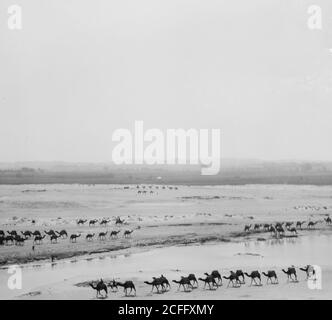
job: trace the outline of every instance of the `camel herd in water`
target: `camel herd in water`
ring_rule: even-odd
[[[191,291],[199,287],[199,280],[204,284],[203,289],[216,290],[223,285],[223,279],[228,280],[227,289],[230,285],[235,288],[238,288],[245,284],[245,277],[247,277],[251,280],[249,286],[263,286],[262,281],[262,275],[266,276],[266,284],[279,284],[277,273],[275,270],[270,270],[262,273],[257,270],[248,273],[241,270],[231,271],[228,276],[222,276],[218,270],[215,270],[210,273],[204,273],[204,277],[196,278],[195,274],[190,274],[187,276],[183,276],[178,280],[172,280],[173,283],[177,284],[177,291],[181,290],[181,288],[186,292]],[[101,279],[97,282],[93,282],[89,283],[89,286],[96,290],[97,297],[102,296],[107,297],[109,287],[114,292],[118,291],[118,287],[124,287],[124,292],[126,297],[133,294],[136,297],[136,288],[132,280],[121,282],[113,280],[108,282]],[[145,284],[151,286],[151,292],[164,293],[171,289],[170,281],[163,275],[157,277],[153,277],[151,281],[144,281]],[[292,266],[282,270],[287,276],[287,282],[298,282],[297,272],[296,267]],[[310,279],[315,280],[315,270],[313,266],[308,265],[303,268],[298,269],[306,273],[306,280]]]
[[[15,245],[20,246],[24,245],[25,241],[32,239],[34,244],[41,244],[43,240],[46,236],[49,236],[50,242],[53,243],[57,243],[58,239],[65,239],[69,237],[70,242],[75,243],[77,239],[81,237],[81,233],[74,233],[69,236],[66,230],[57,231],[52,229],[48,231],[47,230],[41,231],[37,230],[33,231],[28,230],[24,231],[9,230],[9,231],[0,230],[0,245]],[[86,241],[93,241],[95,235],[101,241],[105,241],[109,233],[110,238],[117,238],[122,230],[111,230],[113,231],[99,232],[97,236],[95,233],[89,233],[85,235]],[[107,226],[112,220],[103,218],[101,220],[95,219],[89,220],[89,227],[95,226],[98,222],[100,226]],[[134,231],[133,229],[127,229],[123,231],[123,238],[129,238]],[[76,221],[77,225],[83,225],[88,222],[88,219],[79,219]],[[119,217],[117,217],[115,221],[115,225],[121,225],[126,222]]]

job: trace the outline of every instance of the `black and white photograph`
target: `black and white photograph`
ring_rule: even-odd
[[[148,318],[157,312],[147,307],[134,308],[129,305],[141,301],[176,301],[172,308],[159,311],[170,315],[196,314],[213,315],[218,300],[332,300],[332,2],[327,0],[106,0],[0,0],[0,300],[74,300],[115,301],[121,304],[117,313],[124,316],[139,314]]]

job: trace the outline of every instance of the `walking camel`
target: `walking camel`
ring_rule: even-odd
[[[57,234],[63,238],[67,238],[68,236],[67,232],[65,231],[67,230],[61,230],[60,232],[56,231]]]
[[[208,283],[210,290],[218,288],[218,286],[217,282],[216,282],[214,277],[211,275],[207,275],[205,279],[201,278],[199,278],[197,279],[204,282],[204,290],[206,286]],[[212,283],[212,288],[211,286]]]
[[[136,289],[134,283],[131,281],[125,281],[124,283],[118,282],[117,283],[118,286],[120,286],[124,288],[125,296],[128,296],[128,289],[130,289],[129,295],[134,289],[135,293],[135,297],[136,295]]]
[[[307,265],[307,266],[303,268],[299,268],[299,270],[306,272],[306,280],[308,280],[311,276],[312,275],[316,274],[315,273],[315,270],[313,266],[309,265]]]
[[[97,296],[102,295],[101,292],[101,291],[105,291],[105,297],[107,297],[108,292],[106,284],[104,283],[102,279],[95,285],[93,283],[89,283],[89,284],[93,289],[97,291],[96,297]]]
[[[262,273],[263,275],[267,277],[267,279],[266,283],[268,284],[269,279],[272,285],[273,284],[278,284],[279,282],[278,283],[278,278],[276,272],[274,270],[271,270],[267,271],[267,273],[263,272]]]
[[[171,280],[175,283],[179,284],[177,291],[178,290],[179,290],[181,286],[182,286],[185,292],[189,290],[189,286],[192,290],[193,288],[193,287],[191,283],[191,282],[188,277],[180,277],[182,278],[178,281],[179,280]]]
[[[255,270],[254,272],[253,270],[250,274],[246,273],[244,274],[248,277],[252,279],[251,280],[250,287],[254,281],[255,285],[261,286],[262,285],[261,282],[261,273],[260,275],[259,271]],[[259,281],[259,285],[256,280],[257,278]]]
[[[302,229],[302,225],[307,221],[297,221],[296,226],[296,228]]]
[[[113,230],[115,231],[111,231],[110,236],[111,237],[113,238],[114,236],[114,238],[118,236],[117,235],[122,231],[119,230],[117,231]]]
[[[57,243],[57,239],[61,237],[60,236],[55,234],[52,234],[50,237],[50,242],[53,243]]]
[[[77,225],[83,225],[88,221],[85,219],[86,220],[80,219],[77,221]]]
[[[287,281],[291,280],[291,281],[297,281],[297,276],[295,267],[290,267],[286,270],[282,269],[282,270],[286,275],[287,273]],[[295,279],[295,280],[293,278],[294,275]]]
[[[70,242],[73,242],[71,243],[76,242],[77,242],[77,238],[78,238],[82,235],[80,234],[72,234],[70,237]]]
[[[100,223],[100,225],[102,225],[106,226],[110,221],[109,219],[102,219]]]
[[[329,217],[328,217],[324,219],[327,225],[328,225],[332,224],[332,219]]]
[[[249,225],[245,225],[244,230],[244,232],[249,232],[252,225],[250,223]]]
[[[88,241],[92,241],[95,234],[96,233],[90,234],[90,233],[86,235],[86,240]]]
[[[238,278],[241,284],[245,284],[245,279],[244,272],[241,270],[236,270],[236,272],[231,271],[231,273],[235,273],[235,274]],[[240,276],[242,279],[243,280],[240,280]]]
[[[89,226],[95,226],[95,225],[98,221],[98,219],[93,219],[89,221]]]
[[[124,237],[126,238],[130,236],[132,234],[134,230],[125,230],[124,233]]]
[[[33,243],[36,244],[41,244],[42,240],[47,236],[45,235],[43,236],[37,235],[34,239]]]
[[[218,286],[221,285],[222,285],[222,278],[219,272],[220,271],[214,270],[211,273],[211,275],[214,279],[217,279],[217,282],[216,282]],[[204,273],[204,275],[209,276],[211,276],[208,273]]]
[[[106,236],[108,232],[100,232],[98,236],[98,239],[101,240],[105,240],[106,238]]]
[[[241,285],[241,280],[240,282],[239,278],[236,273],[235,273],[231,271],[231,272],[230,276],[226,277],[227,276],[223,276],[224,279],[229,280],[227,287],[228,288],[231,282],[233,287],[240,287]]]
[[[154,287],[155,288],[157,289],[157,293],[160,293],[159,286],[161,289],[161,291],[164,291],[165,289],[163,282],[161,278],[155,278],[155,276],[151,282],[147,281],[144,281],[144,283],[152,286],[151,292],[153,292]]]
[[[315,228],[315,226],[318,222],[319,221],[312,222],[314,221],[309,221],[308,226],[307,224],[308,229],[312,229],[314,226]]]
[[[198,287],[198,282],[196,276],[193,274],[189,274],[187,278],[188,278],[191,284],[191,282],[193,283],[192,285],[193,289],[195,284],[195,287]]]

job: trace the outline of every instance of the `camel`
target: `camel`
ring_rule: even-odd
[[[97,291],[97,292],[96,296],[99,297],[97,296],[101,295],[101,291],[105,291],[105,297],[107,297],[108,292],[106,284],[104,283],[102,279],[95,285],[93,283],[89,283],[89,284],[93,289]]]
[[[244,232],[249,232],[252,225],[250,223],[249,225],[245,225],[244,230]]]
[[[125,238],[130,236],[133,232],[135,230],[125,230],[124,232],[124,236]]]
[[[153,292],[154,287],[155,288],[157,289],[157,293],[160,293],[159,288],[160,287],[162,292],[163,290],[164,292],[165,288],[163,282],[161,278],[157,278],[155,276],[151,282],[147,281],[144,281],[144,283],[152,286],[151,292]]]
[[[96,219],[91,220],[89,222],[89,226],[93,226],[92,225],[94,226],[96,222],[97,224],[98,220]]]
[[[105,240],[106,238],[106,236],[108,232],[100,232],[98,236],[99,240]]]
[[[282,226],[278,226],[277,228],[276,226],[276,230],[279,234],[280,236],[281,234],[284,235],[285,233],[285,231],[283,227]]]
[[[79,234],[72,234],[70,237],[70,242],[77,242],[77,237],[78,239],[81,235],[82,234],[77,235]]]
[[[241,270],[236,270],[236,272],[231,271],[231,275],[233,272],[238,278],[241,284],[245,284],[245,279],[244,272]],[[240,278],[241,276],[242,280],[241,282]]]
[[[130,289],[130,292],[129,293],[130,295],[133,289],[135,292],[135,297],[136,295],[136,289],[134,283],[131,281],[127,281],[123,283],[119,282],[117,282],[117,285],[122,287],[124,288],[125,296],[128,296],[128,289]]]
[[[254,281],[255,285],[259,285],[260,286],[261,284],[261,273],[260,275],[259,271],[255,270],[256,271],[252,271],[250,274],[246,273],[244,274],[248,277],[252,279],[251,280],[250,286],[252,285],[252,281],[253,283]],[[259,279],[259,284],[256,282],[256,278]]]
[[[269,279],[272,285],[273,284],[278,284],[278,278],[276,272],[274,270],[271,270],[267,271],[267,273],[263,272],[262,273],[263,275],[267,277],[267,279],[266,283],[268,284]]]
[[[122,224],[126,221],[123,219],[122,221],[120,217],[117,217],[116,220],[115,224]]]
[[[254,227],[254,231],[256,231],[260,230],[261,224],[255,224]]]
[[[314,221],[309,221],[309,222],[307,226],[309,229],[313,228],[318,222],[319,221],[313,222]]]
[[[46,237],[46,235],[42,236],[37,236],[39,235],[35,236],[33,243],[36,244],[41,244],[42,240]]]
[[[17,236],[17,232],[14,230],[12,231],[7,231],[8,234],[14,237]]]
[[[307,266],[303,268],[299,268],[299,270],[306,272],[306,279],[307,281],[310,277],[310,276],[315,274],[315,271],[313,266],[309,265],[307,265]]]
[[[161,275],[159,279],[161,279],[162,283],[165,287],[166,290],[171,288],[170,284],[167,278],[165,277],[163,276],[165,275]],[[155,279],[155,277],[152,278]]]
[[[56,231],[56,232],[59,236],[63,238],[67,238],[68,236],[67,232],[65,231],[67,230],[61,230],[60,232]]]
[[[49,236],[56,235],[56,232],[55,234],[54,230],[51,229],[50,231],[44,231],[45,234]]]
[[[30,231],[23,231],[25,232],[21,231],[21,233],[25,238],[26,239],[33,237],[32,236],[32,232]]]
[[[86,240],[88,241],[92,241],[95,234],[96,233],[90,234],[90,233],[86,235]]]
[[[277,222],[275,225],[276,230],[278,227],[283,227],[284,223],[284,222],[279,223],[281,222]]]
[[[327,225],[328,225],[332,224],[332,219],[329,217],[325,218],[327,219],[324,218],[325,221]]]
[[[302,229],[302,225],[307,221],[297,221],[296,226],[296,228],[298,228]]]
[[[238,275],[235,273],[231,271],[231,273],[229,277],[224,276],[223,278],[227,280],[229,280],[227,287],[228,288],[231,282],[233,287],[237,287],[241,286],[241,281],[239,279]]]
[[[55,243],[57,243],[57,239],[61,237],[60,236],[55,234],[53,234],[50,236],[50,240],[52,244],[55,239]]]
[[[211,275],[214,279],[217,279],[217,282],[216,282],[218,286],[221,285],[222,285],[222,278],[219,272],[220,271],[214,270],[211,273]],[[209,276],[211,276],[208,273],[204,273],[204,275]]]
[[[3,241],[6,242],[6,245],[10,244],[8,243],[11,242],[11,244],[13,244],[15,240],[16,239],[12,236],[10,235],[6,235],[8,236],[5,236]]]
[[[179,280],[172,280],[172,282],[179,284],[177,291],[178,290],[179,290],[181,286],[183,287],[184,291],[188,291],[189,287],[192,289],[193,289],[193,286],[192,286],[191,282],[188,277],[180,277],[182,278],[178,281]]]
[[[118,288],[118,285],[116,281],[115,281],[113,277],[113,280],[108,283],[108,285],[112,290],[113,292],[114,290],[115,288],[117,292]]]
[[[289,282],[289,280],[293,281],[297,281],[297,276],[295,267],[289,267],[287,270],[287,271],[283,269],[282,270],[286,275],[287,273],[287,279]],[[293,279],[293,275],[295,276],[295,280]]]
[[[193,282],[193,283],[192,287],[194,288],[193,284],[194,286],[195,284],[197,288],[198,286],[198,282],[196,276],[193,274],[189,274],[187,278],[189,279],[190,283]]]
[[[269,230],[272,236],[273,233],[274,235],[278,232],[277,231],[273,225],[271,225],[269,229]]]
[[[77,221],[77,225],[83,225],[88,221],[86,220],[80,219]]]
[[[102,225],[106,226],[109,222],[111,220],[107,219],[102,219],[100,223],[100,225]]]
[[[26,238],[24,238],[19,235],[18,234],[15,238],[15,244],[18,245],[24,245],[25,239]]]
[[[40,231],[36,230],[31,234],[34,236],[41,236],[41,235]]]
[[[0,230],[0,236],[4,237],[5,235],[4,231],[2,230]]]
[[[219,284],[217,284],[213,275],[208,275],[205,279],[201,278],[199,278],[197,279],[204,282],[204,290],[206,286],[207,283],[209,285],[209,289],[212,290],[215,286],[217,289],[218,285]],[[211,289],[211,285],[212,283],[212,287]]]
[[[111,231],[110,236],[111,237],[117,237],[118,233],[122,232],[119,230],[117,231]]]

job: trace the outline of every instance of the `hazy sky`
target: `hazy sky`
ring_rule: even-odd
[[[120,128],[133,128],[134,120],[143,120],[146,128],[220,128],[222,132],[222,157],[233,158],[332,160],[332,53],[327,49],[332,48],[332,1],[310,0],[199,0],[15,0],[13,3],[23,5],[23,30],[10,32],[7,27],[7,8],[13,1],[1,0],[0,8],[0,161],[52,160],[109,162],[113,145],[111,139],[113,130]],[[322,6],[324,29],[312,31],[307,28],[307,7],[314,3]]]

